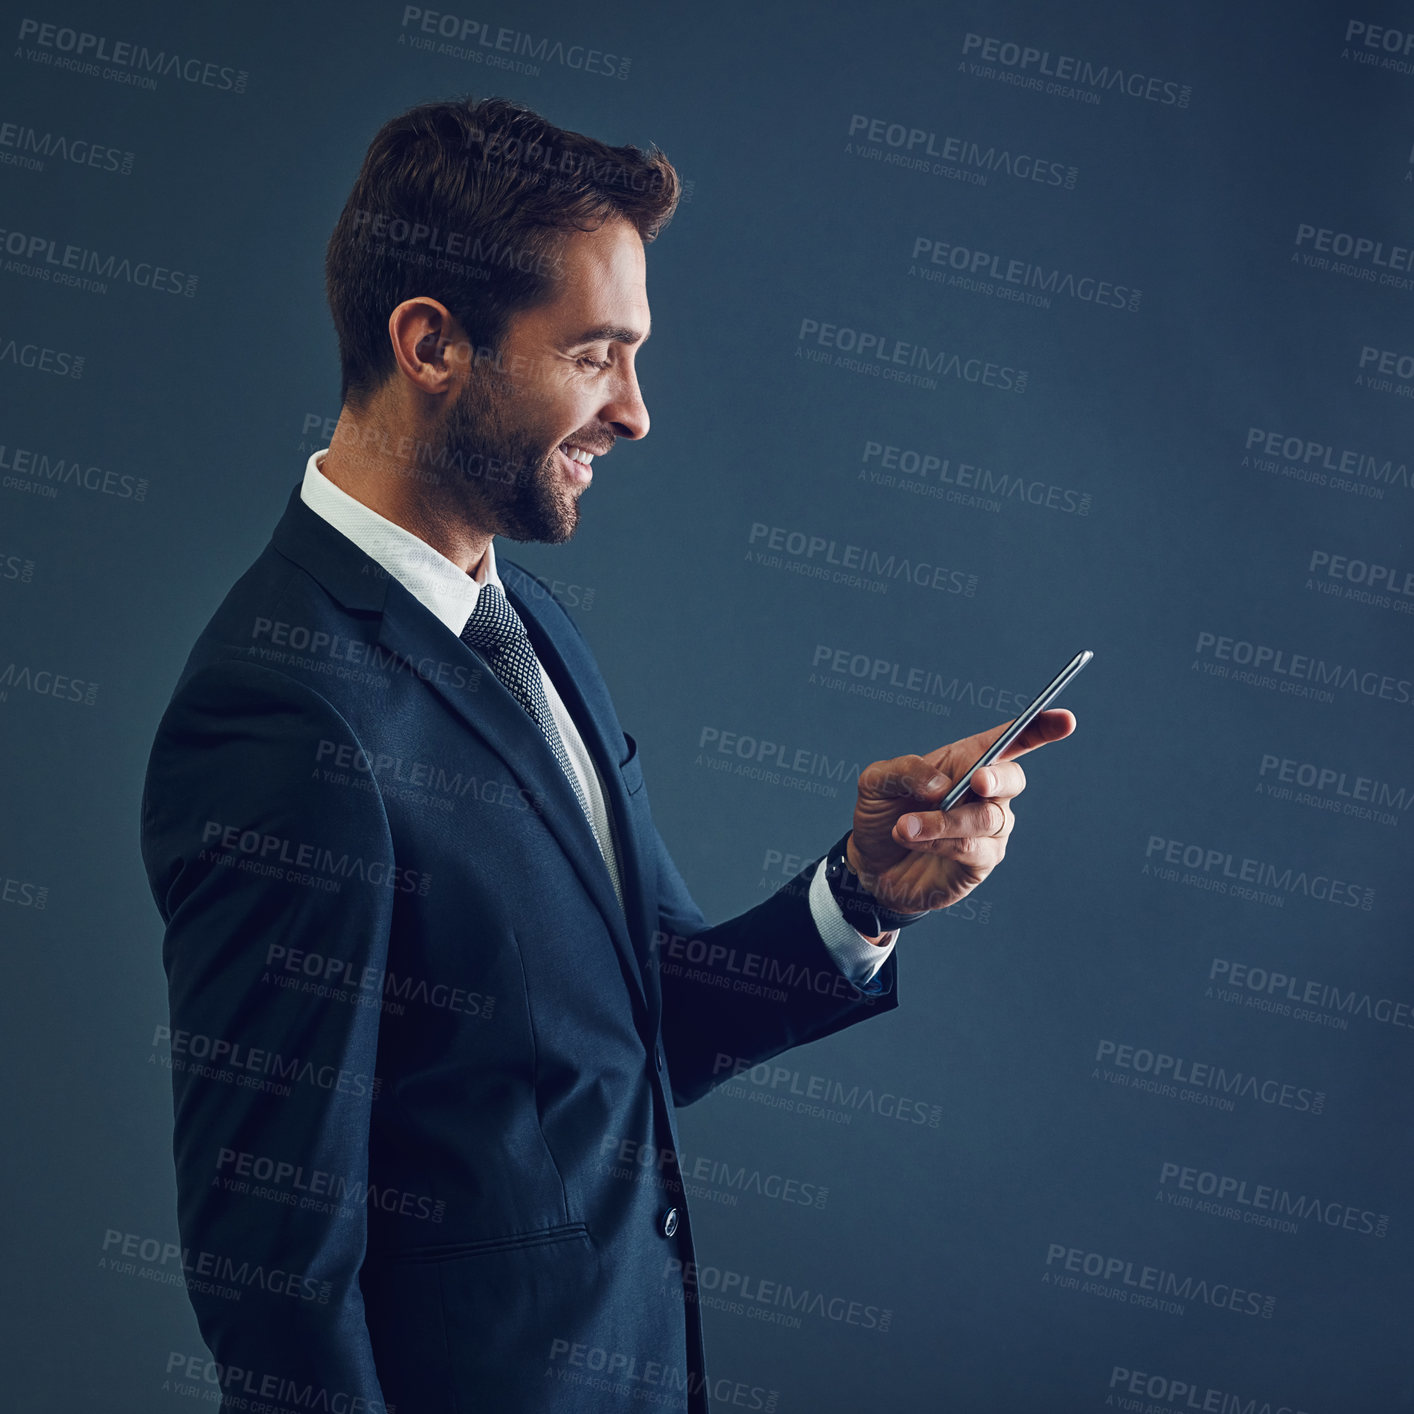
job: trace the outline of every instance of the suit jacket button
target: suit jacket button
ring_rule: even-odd
[[[664,1061],[661,1046],[655,1046],[655,1064],[659,1073],[662,1073],[664,1066]]]
[[[678,1226],[678,1210],[674,1207],[667,1210],[662,1219],[662,1229],[664,1237],[671,1238],[676,1233]]]

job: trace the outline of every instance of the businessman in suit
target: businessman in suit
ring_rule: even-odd
[[[143,858],[166,929],[179,1217],[189,1293],[232,1407],[331,1408],[409,1414],[620,1409],[623,1396],[561,1378],[571,1351],[598,1350],[657,1404],[704,1412],[708,1389],[673,1111],[744,1066],[895,1007],[898,928],[963,897],[1002,859],[1024,777],[1014,758],[982,772],[973,802],[939,813],[940,796],[995,733],[870,766],[861,776],[851,830],[787,887],[737,918],[708,926],[653,827],[635,742],[622,729],[585,641],[546,587],[498,555],[494,539],[565,541],[601,458],[650,427],[633,366],[649,331],[644,250],[673,212],[678,178],[662,154],[602,145],[502,100],[420,105],[377,134],[329,244],[326,269],[343,370],[343,409],[329,448],[312,455],[266,548],[228,594],[192,651],[155,737],[142,809]],[[1014,755],[1068,734],[1074,719],[1059,711],[1039,717]],[[746,957],[785,988],[713,986]],[[691,971],[661,965],[663,951],[686,941],[711,962]]]

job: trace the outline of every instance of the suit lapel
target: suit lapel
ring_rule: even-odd
[[[636,952],[624,911],[641,907],[640,865],[636,843],[625,838],[618,854],[626,905],[621,910],[605,863],[573,789],[536,724],[472,649],[455,637],[403,585],[302,502],[297,484],[271,540],[277,550],[316,578],[347,609],[379,618],[378,646],[400,658],[449,709],[499,757],[533,802],[605,919],[632,993],[646,1007],[643,961]],[[622,835],[628,835],[628,805],[615,753],[609,746],[600,712],[591,711],[573,678],[581,663],[566,664],[562,632],[553,640],[521,595],[513,601],[542,657],[598,765],[612,815]],[[451,661],[473,664],[480,677],[475,691],[453,685],[452,675],[418,668]]]
[[[497,754],[537,806],[542,819],[556,838],[603,915],[619,951],[625,974],[639,1000],[646,1003],[642,973],[605,863],[573,789],[540,730],[521,705],[469,647],[449,634],[446,628],[397,581],[390,584],[379,634],[379,644],[414,665],[428,661],[441,662],[464,655],[481,673],[478,688],[471,693],[431,674],[423,674],[426,685]],[[524,886],[534,889],[533,879]]]
[[[514,566],[503,565],[502,582],[511,601],[524,622],[534,648],[571,715],[598,769],[615,835],[615,846],[624,906],[640,975],[657,976],[649,964],[648,953],[656,920],[648,906],[649,895],[643,876],[644,852],[633,828],[633,812],[619,765],[623,737],[601,677],[580,636],[560,623],[561,616],[537,612],[534,596],[518,591],[524,573]]]

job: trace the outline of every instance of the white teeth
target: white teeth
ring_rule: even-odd
[[[567,447],[566,454],[570,459],[587,465],[591,463],[593,455],[577,447]]]

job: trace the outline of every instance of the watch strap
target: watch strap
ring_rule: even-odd
[[[888,909],[866,889],[859,877],[849,865],[846,849],[850,835],[849,831],[830,849],[826,863],[826,881],[846,920],[863,935],[873,937],[907,926],[928,916],[929,910],[909,913]]]

